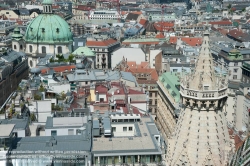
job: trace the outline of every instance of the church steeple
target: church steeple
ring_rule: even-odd
[[[189,88],[195,90],[215,90],[216,86],[215,74],[213,60],[212,56],[210,52],[209,41],[209,32],[206,31],[203,35],[203,42],[200,50],[200,54],[196,63],[195,71],[192,74],[189,80]]]
[[[52,12],[52,1],[50,0],[43,0],[42,5],[43,3],[43,13],[46,14],[51,14]]]
[[[221,166],[227,164],[231,141],[228,134],[227,123],[223,108],[227,99],[227,77],[220,74],[215,73],[212,56],[210,52],[209,43],[209,33],[205,32],[203,36],[203,41],[198,59],[194,71],[184,76],[181,81],[180,95],[181,101],[181,110],[176,128],[172,136],[168,141],[168,148],[167,161],[170,166],[182,165],[203,166],[208,165]]]

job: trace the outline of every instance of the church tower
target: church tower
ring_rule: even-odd
[[[17,26],[14,30],[13,34],[12,35],[12,49],[15,51],[20,52],[24,52],[25,44],[25,40],[24,42],[23,36],[20,32],[20,30]]]
[[[181,82],[180,93],[182,109],[178,120],[176,128],[172,136],[168,141],[167,160],[168,165],[173,166],[183,166],[181,165],[190,166],[223,166],[227,164],[228,156],[232,144],[229,137],[226,119],[223,110],[223,108],[227,99],[227,76],[215,73],[212,55],[210,54],[209,39],[209,33],[205,31],[203,38],[203,42],[200,50],[200,54],[196,63],[195,70],[188,74],[182,77]]]

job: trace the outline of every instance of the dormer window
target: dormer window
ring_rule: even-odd
[[[42,32],[45,32],[45,28],[42,28]]]

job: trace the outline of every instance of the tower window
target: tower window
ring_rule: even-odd
[[[44,46],[42,46],[42,53],[46,53],[46,47]]]
[[[62,47],[60,46],[56,48],[58,49],[57,50],[58,54],[62,53]]]
[[[16,45],[14,45],[14,49],[17,49]]]
[[[56,32],[59,33],[59,28],[56,28]]]
[[[31,45],[29,45],[29,52],[32,53],[33,51],[33,49]]]
[[[45,28],[42,28],[42,32],[45,32]]]

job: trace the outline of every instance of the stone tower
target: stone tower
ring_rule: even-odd
[[[12,37],[12,49],[15,51],[20,52],[24,52],[25,44],[25,40],[24,42],[23,36],[20,32],[20,29],[17,27],[16,27],[13,32]]]
[[[229,137],[226,119],[223,110],[224,105],[227,99],[227,76],[223,76],[215,73],[213,61],[210,51],[209,44],[209,33],[205,31],[199,57],[196,64],[195,70],[188,74],[182,77],[181,82],[180,93],[182,108],[177,124],[176,128],[172,136],[168,141],[167,162],[169,166],[217,166],[226,165],[228,158],[228,154],[231,149],[231,142]]]

